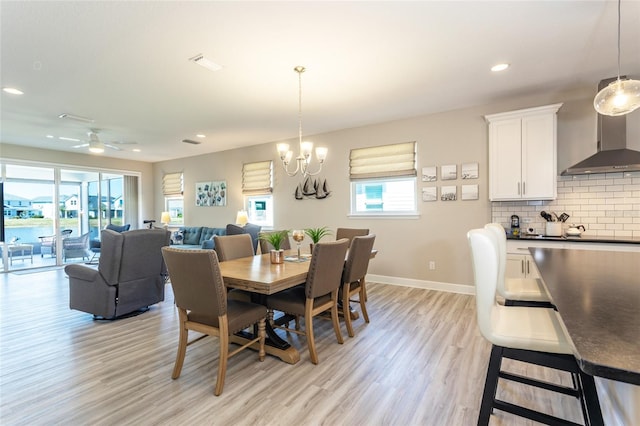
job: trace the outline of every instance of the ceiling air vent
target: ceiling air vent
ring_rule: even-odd
[[[182,142],[185,143],[190,144],[197,145],[201,144],[201,142],[192,140],[190,139],[183,139]]]

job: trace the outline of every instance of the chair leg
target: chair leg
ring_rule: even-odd
[[[172,375],[172,379],[176,379],[180,376],[185,357],[187,345],[188,335],[188,330],[185,325],[187,319],[186,312],[183,312],[183,310],[179,310],[179,322],[180,326],[179,337],[179,342],[177,354]]]
[[[502,358],[502,347],[494,345],[493,344],[489,362],[483,394],[477,425],[480,426],[484,426],[489,424],[490,416],[492,412],[494,402],[497,389]]]
[[[305,307],[305,328],[307,340],[311,361],[314,364],[318,364],[318,359],[315,345],[315,341],[313,331],[313,318],[312,314],[313,304],[313,299],[307,299]]]
[[[229,336],[226,315],[223,317],[219,317],[219,344],[220,350],[218,371],[214,395],[219,396],[223,390],[226,373],[228,356],[229,346]]]
[[[585,414],[585,424],[593,426],[603,426],[604,423],[593,376],[587,374],[580,370],[578,379],[579,379],[581,391],[581,396],[583,407],[583,414]]]
[[[339,322],[338,303],[338,289],[332,292],[332,298],[333,304],[331,308],[331,314],[333,325],[334,331],[339,344],[343,344],[343,339],[341,334]],[[349,317],[349,313],[347,309],[345,317]],[[348,303],[347,306],[348,309]],[[348,295],[347,298],[348,300]],[[344,310],[344,305],[343,308]]]
[[[367,298],[365,282],[364,276],[360,281],[360,289],[359,298],[361,309],[365,322],[370,323],[368,313],[366,307],[366,300]]]
[[[350,292],[350,283],[344,283],[342,289],[342,305],[343,315],[349,338],[350,337],[354,337],[354,332],[350,312],[350,302],[349,298]]]

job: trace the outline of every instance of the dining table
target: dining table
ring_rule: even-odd
[[[304,252],[301,257],[297,257],[297,251],[292,249],[284,252],[284,262],[277,264],[271,262],[270,253],[246,257],[220,262],[220,269],[225,285],[229,288],[239,289],[252,293],[257,302],[264,302],[264,297],[285,290],[306,282],[307,275],[309,270],[311,255]],[[265,347],[266,353],[275,356],[288,363],[295,364],[300,360],[300,352],[278,335],[269,322],[266,323],[267,339]],[[245,345],[252,337],[239,332],[231,337],[232,342]],[[371,258],[376,256],[378,250],[372,250]],[[256,342],[254,349],[258,349]]]

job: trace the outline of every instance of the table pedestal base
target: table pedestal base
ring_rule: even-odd
[[[283,349],[267,344],[265,344],[265,352],[268,354],[279,358],[283,361],[290,364],[296,364],[300,359],[300,354],[297,349],[291,346],[287,348]],[[230,342],[242,345],[246,344],[250,340],[240,335],[235,334],[230,336]],[[257,351],[259,350],[259,346],[257,342],[248,347]]]

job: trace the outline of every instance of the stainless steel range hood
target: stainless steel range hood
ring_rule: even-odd
[[[597,114],[597,148],[598,152],[584,160],[566,169],[560,175],[575,175],[597,173],[633,171],[640,171],[640,151],[631,150],[627,148],[626,116],[606,116]],[[610,79],[599,82],[598,91],[610,83],[614,79]]]

